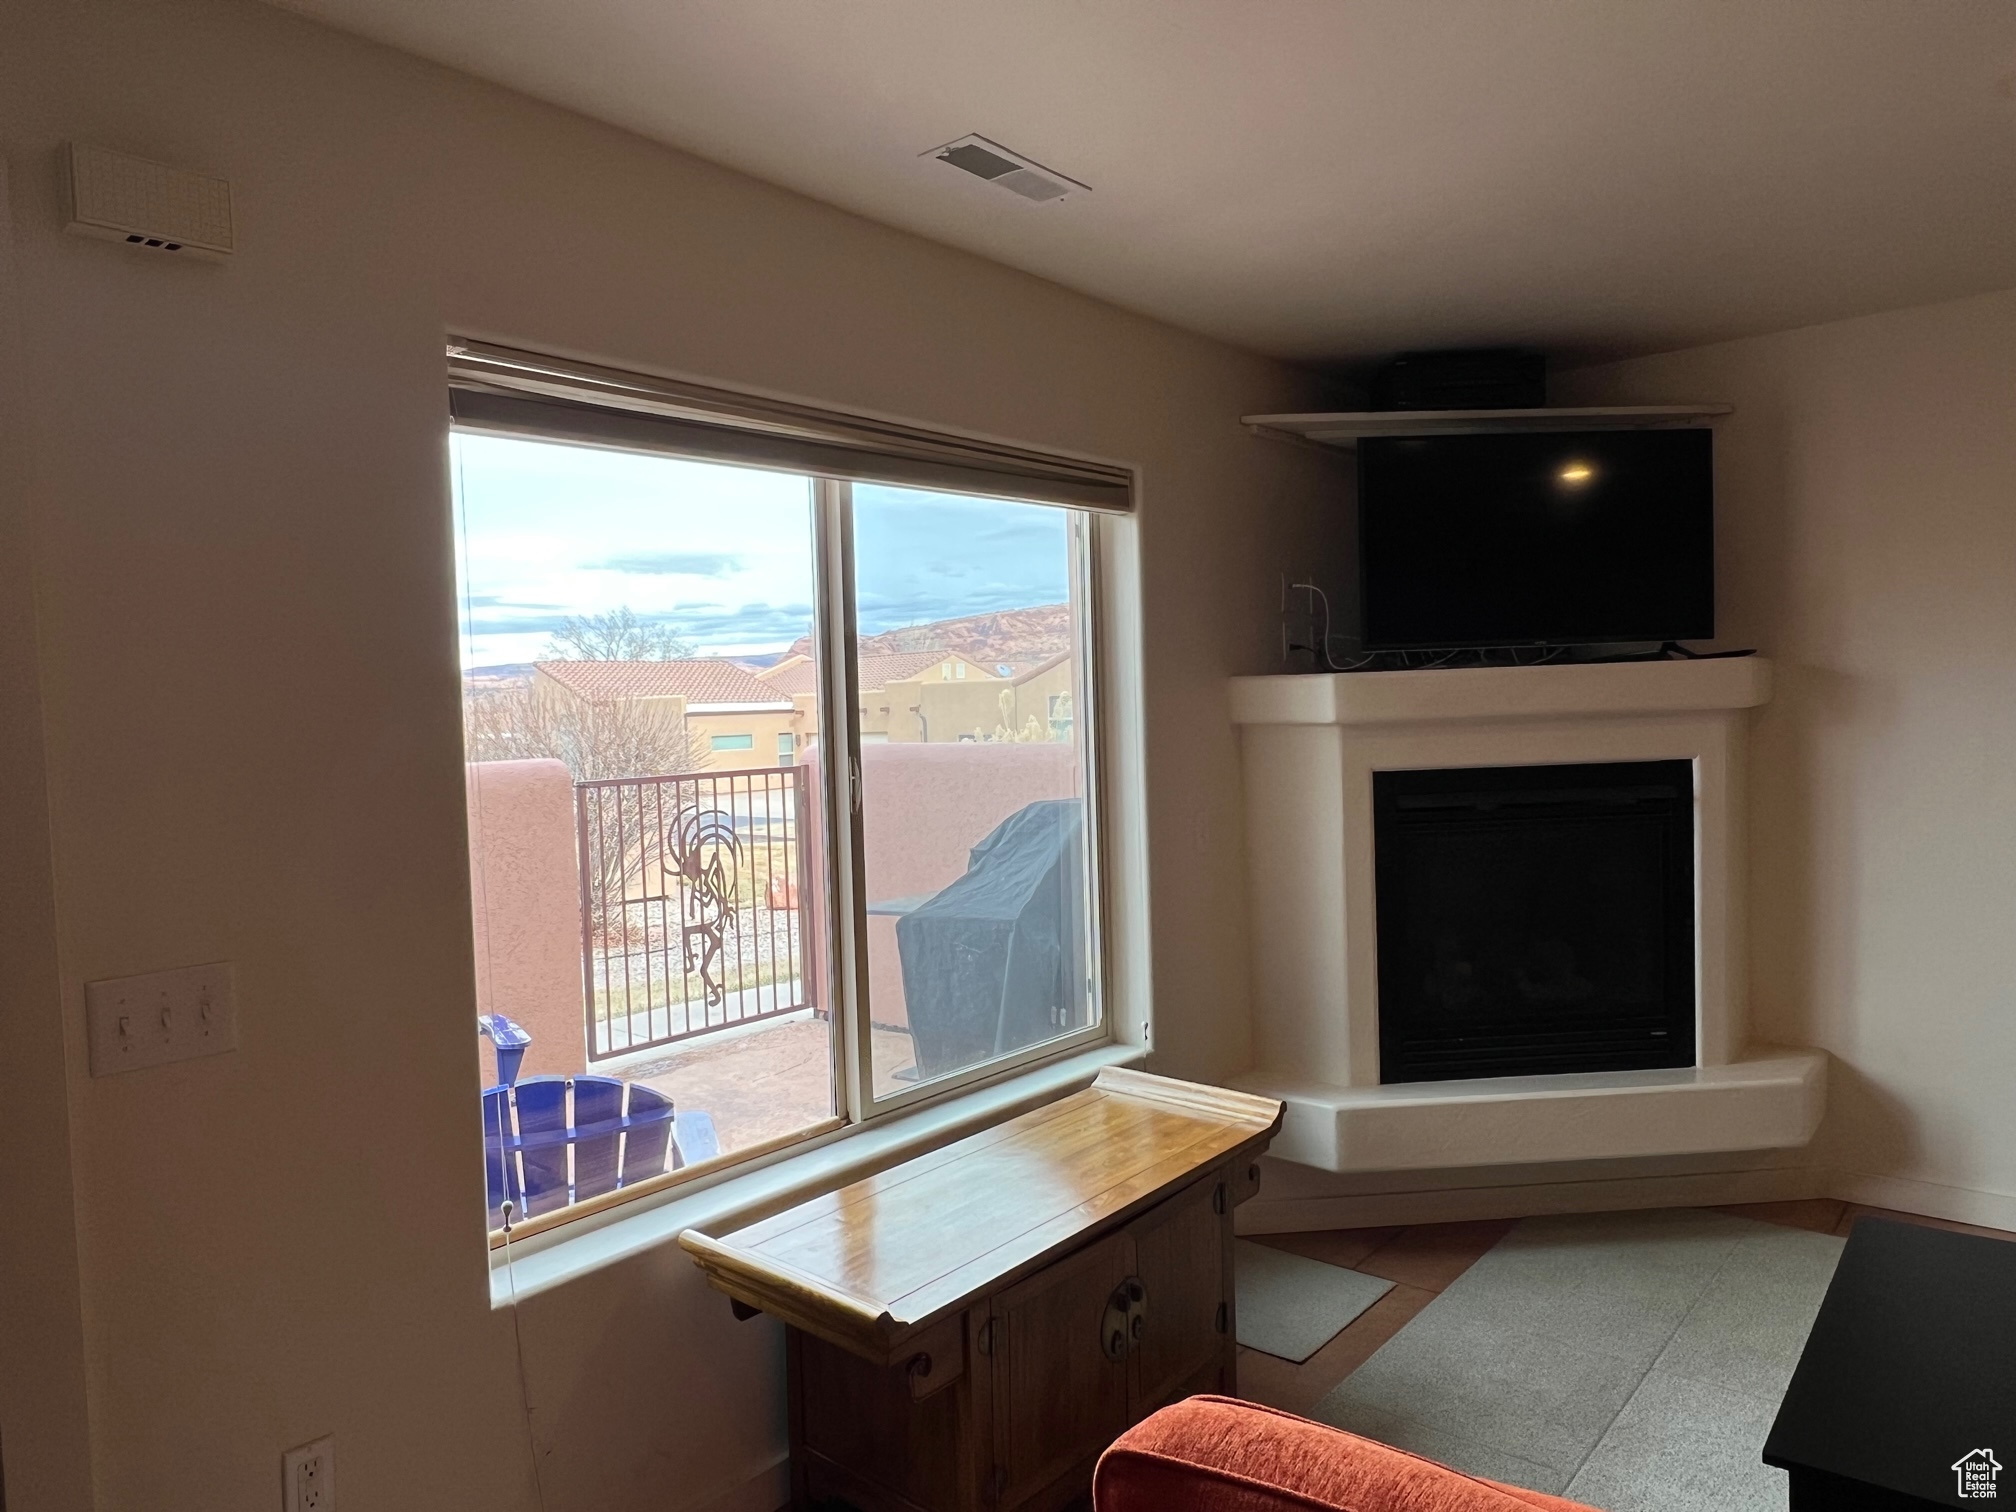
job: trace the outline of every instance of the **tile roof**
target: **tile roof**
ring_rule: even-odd
[[[593,701],[639,697],[682,695],[692,704],[740,704],[773,705],[788,702],[788,691],[757,678],[749,669],[723,656],[649,661],[611,661],[565,660],[536,662],[537,671],[581,697]]]
[[[1062,651],[1035,662],[1022,664],[1011,669],[1010,680],[1019,685],[1026,683],[1035,677],[1050,670],[1070,658],[1071,652]]]
[[[773,691],[773,696],[789,696],[813,693],[816,685],[816,667],[810,659],[802,656],[793,656],[754,675]]]

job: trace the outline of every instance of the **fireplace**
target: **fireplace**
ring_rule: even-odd
[[[1553,1073],[1691,1067],[1696,1063],[1694,762],[1660,761],[1373,772],[1379,1062],[1381,1083],[1397,1083]]]
[[[1812,1139],[1825,1105],[1826,1055],[1752,1040],[1747,1003],[1744,811],[1750,711],[1768,701],[1772,665],[1762,657],[1234,678],[1232,706],[1242,752],[1252,950],[1253,1062],[1231,1085],[1282,1099],[1288,1109],[1270,1155],[1321,1171],[1373,1175],[1798,1148]],[[1382,1187],[1254,1200],[1306,1229],[1395,1220],[1377,1215],[1419,1209],[1364,1195]],[[1552,944],[1525,964],[1476,919]],[[1557,864],[1583,822],[1602,863]],[[1474,933],[1438,941],[1431,920],[1469,912]],[[1606,952],[1633,940],[1633,969],[1623,977]],[[1425,990],[1453,979],[1477,991]]]

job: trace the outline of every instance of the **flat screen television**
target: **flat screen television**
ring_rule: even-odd
[[[1358,443],[1359,640],[1364,651],[1564,646],[1711,638],[1714,632],[1712,434],[1705,428],[1363,438]]]

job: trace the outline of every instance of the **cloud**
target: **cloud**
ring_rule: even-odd
[[[913,625],[985,613],[1019,609],[1062,601],[1068,595],[1062,590],[1046,594],[1021,584],[995,583],[949,595],[921,587],[908,587],[902,592],[859,591],[857,598],[857,618],[861,632],[871,634]]]
[[[542,611],[561,612],[564,606],[555,603],[523,600],[512,596],[494,593],[471,593],[466,595],[463,601],[468,607],[482,609],[512,609],[524,611]]]
[[[810,631],[815,609],[810,603],[772,604],[760,601],[741,605],[685,604],[675,610],[638,615],[641,623],[665,626],[697,649],[717,645],[741,645],[774,642],[781,646]],[[572,616],[556,608],[545,612],[515,613],[480,610],[472,614],[465,630],[472,636],[553,634]]]
[[[1016,541],[1044,548],[1055,548],[1060,531],[1057,522],[1047,519],[1017,519],[989,526],[975,533],[975,540],[989,542]]]
[[[738,554],[722,552],[685,552],[670,551],[619,556],[591,564],[595,569],[642,575],[679,575],[709,577],[722,577],[741,570],[743,560]]]
[[[472,614],[467,628],[471,633],[486,635],[547,632],[554,630],[569,617],[565,612],[556,609],[551,611],[523,614],[500,614],[478,613]]]
[[[690,606],[664,618],[681,637],[700,647],[716,645],[786,644],[811,630],[814,611],[811,604],[774,605],[759,602],[736,606]]]

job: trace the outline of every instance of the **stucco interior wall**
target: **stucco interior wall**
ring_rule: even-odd
[[[1574,372],[1555,385],[1558,403],[1730,402],[1737,408],[1717,433],[1718,644],[1761,649],[1776,660],[1776,694],[1754,717],[1750,774],[1751,1013],[1758,1037],[1833,1052],[1829,1113],[1811,1157],[1844,1196],[2007,1226],[2016,1219],[2016,935],[2008,926],[2016,890],[2016,317],[2016,290]]]
[[[517,1362],[521,1350],[547,1506],[660,1512],[761,1493],[784,1445],[780,1336],[767,1322],[739,1326],[678,1254],[655,1252],[539,1297],[514,1316],[489,1308],[475,1105],[476,1041],[440,347],[448,329],[607,361],[741,383],[1138,464],[1142,515],[1100,568],[1144,653],[1115,671],[1117,695],[1139,703],[1148,760],[1132,917],[1152,894],[1154,929],[1134,978],[1154,982],[1157,1063],[1182,1075],[1237,1070],[1248,1049],[1236,763],[1224,678],[1272,666],[1273,573],[1335,549],[1326,522],[1335,469],[1242,432],[1238,414],[1307,405],[1295,374],[245,0],[16,0],[0,55],[0,152],[12,166],[19,388],[36,549],[33,671],[40,679],[54,880],[30,889],[60,963],[61,991],[28,973],[18,1007],[63,1055],[29,1056],[12,1096],[68,1113],[73,1155],[39,1190],[74,1215],[78,1260],[42,1277],[9,1259],[8,1303],[79,1312],[97,1504],[106,1509],[266,1505],[283,1447],[333,1430],[348,1504],[382,1509],[534,1505]],[[228,175],[236,191],[242,251],[225,267],[148,257],[60,232],[55,153],[71,137]],[[98,1082],[82,1072],[84,981],[216,958],[236,962],[243,1043],[236,1054]],[[78,1430],[56,1339],[42,1420],[4,1422],[11,1469],[18,1432]],[[5,648],[20,683],[24,585],[9,565]],[[5,801],[33,821],[33,790]]]
[[[0,1277],[9,1300],[0,1306],[0,1432],[8,1493],[17,1507],[67,1507],[87,1504],[91,1481],[71,1129],[51,865],[51,845],[32,584],[31,458],[26,441],[26,387],[20,359],[21,303],[15,269],[7,165],[0,161],[0,858],[0,1059],[9,1092],[0,1101]]]

